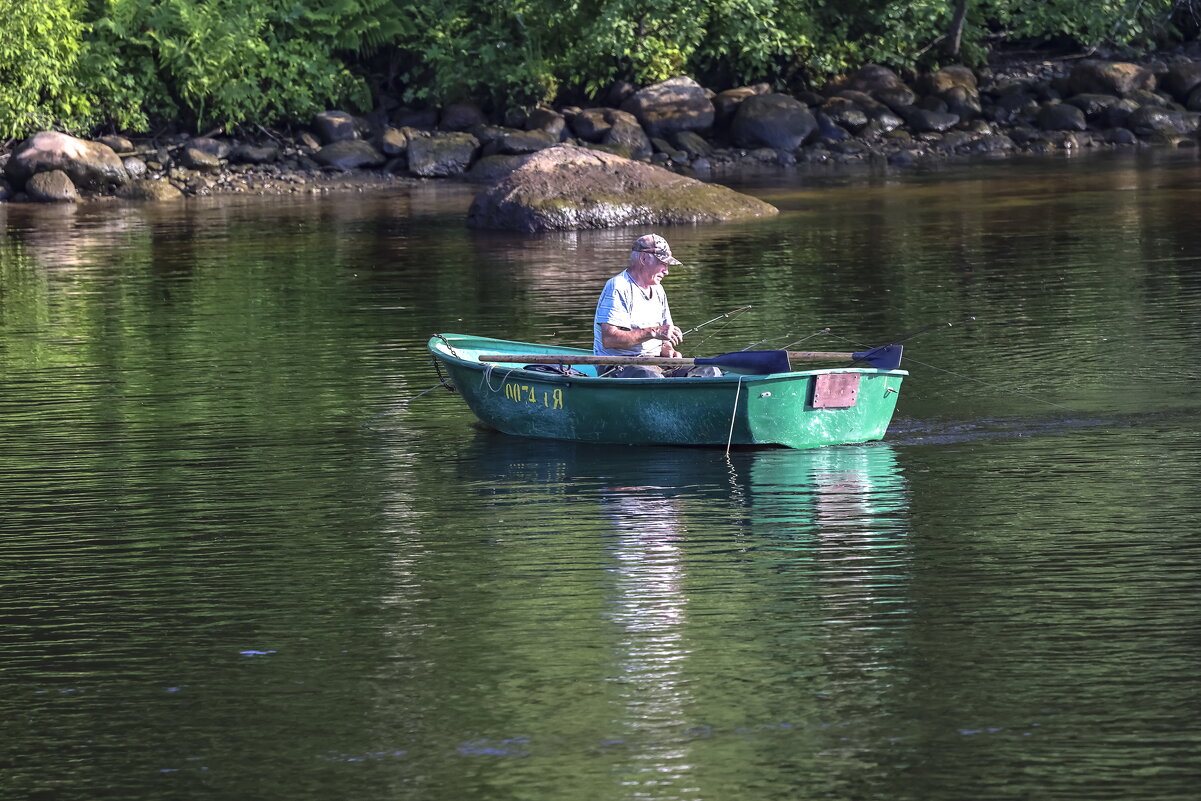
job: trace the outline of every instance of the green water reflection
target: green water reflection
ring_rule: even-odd
[[[452,798],[1191,799],[1195,794],[1201,557],[1196,376],[1199,232],[1190,217],[1201,167],[1187,154],[960,167],[926,175],[813,176],[754,188],[784,210],[772,221],[669,232],[685,265],[668,280],[676,319],[698,322],[748,302],[755,310],[688,342],[700,354],[832,328],[814,349],[873,342],[944,319],[980,318],[907,343],[909,377],[884,443],[812,451],[601,448],[510,438],[480,429],[457,397],[441,391],[401,405],[437,381],[421,343],[438,329],[586,344],[597,287],[621,265],[631,230],[526,237],[461,229],[470,190],[433,184],[392,196],[61,208],[0,207],[0,788],[11,798]]]

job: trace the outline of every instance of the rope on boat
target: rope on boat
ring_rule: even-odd
[[[496,365],[490,362],[486,364],[483,374],[483,383],[491,393],[499,393],[504,387],[505,382],[513,371],[523,368],[515,367],[511,368],[504,373],[500,385],[494,388],[491,384],[491,375]]]
[[[742,382],[744,375],[739,375],[737,384],[728,437],[726,452],[726,456],[728,461],[732,439],[732,435],[735,422],[738,402]]]

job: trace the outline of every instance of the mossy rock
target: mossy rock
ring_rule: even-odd
[[[642,225],[705,224],[778,215],[778,209],[764,202],[716,184],[708,184],[658,167],[597,150],[561,144],[535,154],[525,164],[477,196],[468,214],[468,225],[475,228],[503,229],[527,232],[586,229]]]

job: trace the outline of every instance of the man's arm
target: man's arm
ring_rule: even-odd
[[[602,344],[606,349],[623,350],[633,349],[652,339],[659,339],[663,341],[662,355],[669,356],[676,355],[673,346],[682,339],[682,331],[673,325],[663,325],[640,329],[627,329],[601,322],[600,327]]]

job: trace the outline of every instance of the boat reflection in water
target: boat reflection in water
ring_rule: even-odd
[[[789,737],[780,747],[820,756],[820,771],[851,776],[860,762],[841,745],[834,720],[853,714],[818,698],[829,691],[854,708],[882,703],[889,688],[879,669],[896,654],[882,644],[873,616],[905,605],[908,498],[895,450],[886,445],[839,447],[802,451],[781,449],[723,452],[688,448],[603,447],[517,438],[481,431],[457,464],[459,486],[480,488],[503,504],[504,525],[518,531],[540,530],[538,559],[570,572],[577,587],[566,591],[557,577],[547,596],[571,619],[572,641],[587,640],[588,648],[564,648],[554,654],[589,700],[571,733],[557,730],[558,743],[573,742],[609,760],[608,771],[631,791],[649,797],[680,797],[681,789],[707,785],[697,766],[756,759],[764,737]],[[707,792],[735,791],[714,785]]]

